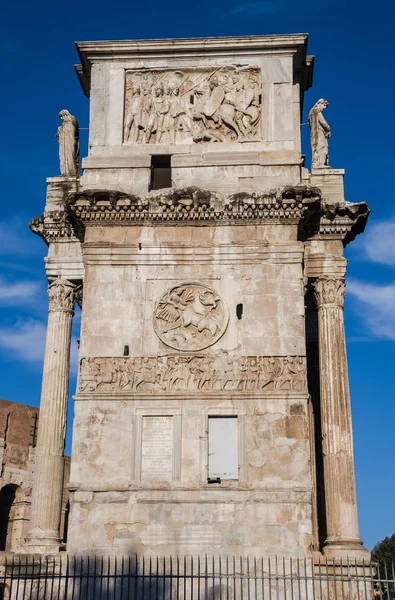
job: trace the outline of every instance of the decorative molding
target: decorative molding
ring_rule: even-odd
[[[78,241],[78,237],[74,233],[73,228],[68,218],[68,213],[64,210],[55,210],[51,211],[45,212],[38,217],[32,219],[29,223],[29,227],[32,232],[42,237],[47,245],[53,242],[63,242]]]
[[[307,388],[306,379],[306,362],[303,356],[274,357],[240,356],[230,352],[222,351],[214,354],[200,355],[178,355],[118,358],[100,357],[83,358],[80,364],[78,393],[149,393],[153,394],[171,392],[193,393],[200,392],[257,392],[265,390],[305,392]]]
[[[341,239],[345,245],[354,240],[357,235],[363,232],[370,212],[369,208],[365,202],[353,203],[345,201],[341,202],[331,203],[323,200],[322,205],[323,213],[320,222],[319,232],[314,237],[318,239]]]
[[[239,193],[223,197],[218,193],[191,187],[168,190],[142,197],[111,190],[87,190],[71,194],[68,205],[72,220],[91,226],[116,225],[130,226],[134,224],[155,225],[191,224],[220,225],[268,222],[273,223],[280,223],[284,222],[298,224],[303,221],[306,232],[311,230],[318,231],[318,222],[321,211],[321,194],[318,188],[307,186],[288,186],[282,189],[259,193]]]
[[[207,285],[196,282],[187,282],[171,287],[161,298],[156,305],[153,318],[154,330],[163,343],[172,348],[183,351],[199,351],[213,345],[221,338],[227,327],[229,316],[227,308],[220,296]]]
[[[201,67],[178,70],[171,69],[133,70],[126,71],[125,90],[124,144],[165,144],[211,142],[254,141],[261,138],[259,130],[262,108],[262,87],[260,69],[256,66],[225,66],[214,68]]]
[[[49,312],[55,312],[64,311],[73,313],[74,304],[76,297],[76,293],[79,287],[67,280],[58,277],[48,286],[49,306]]]
[[[329,305],[336,306],[342,308],[344,307],[345,291],[345,282],[344,278],[337,278],[328,276],[324,276],[318,278],[314,283],[314,292],[318,308]]]

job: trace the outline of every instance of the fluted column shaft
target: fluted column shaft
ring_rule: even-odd
[[[69,281],[58,278],[48,287],[49,309],[40,408],[33,489],[32,494],[30,529],[27,541],[27,546],[35,546],[36,551],[55,551],[60,545],[60,522],[63,486],[64,454],[68,395],[70,355],[71,331],[76,286]]]
[[[317,303],[318,315],[320,386],[323,460],[325,487],[325,496],[327,527],[327,535],[324,552],[335,557],[354,555],[359,551],[366,552],[359,537],[355,483],[351,414],[343,312],[345,292],[345,279],[325,276],[317,279],[314,290]]]

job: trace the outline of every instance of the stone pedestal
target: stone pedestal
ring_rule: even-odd
[[[60,542],[60,523],[62,499],[65,436],[68,394],[71,329],[76,286],[69,281],[58,278],[49,287],[49,310],[40,410],[40,415],[36,453],[36,460],[31,509],[30,531],[26,541],[25,552],[38,552],[49,553],[58,551]]]
[[[321,415],[323,447],[323,457],[327,527],[327,538],[325,542],[324,553],[335,558],[363,556],[369,557],[368,551],[363,548],[358,529],[354,468],[351,417],[343,313],[345,290],[344,278],[325,276],[318,278],[315,283],[315,293],[318,311]]]

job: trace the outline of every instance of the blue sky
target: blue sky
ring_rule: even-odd
[[[28,2],[15,0],[3,8],[0,32],[2,92],[0,98],[2,121],[0,140],[2,196],[0,206],[0,397],[37,406],[39,402],[47,303],[44,269],[45,243],[27,229],[27,221],[43,212],[45,197],[45,178],[59,174],[56,135],[59,110],[66,108],[77,117],[81,128],[88,127],[88,100],[83,96],[73,69],[77,57],[73,42],[85,40],[291,33],[310,33],[309,53],[316,56],[314,86],[306,95],[304,123],[309,109],[320,96],[330,100],[325,115],[332,129],[330,144],[330,162],[333,167],[346,169],[346,198],[351,201],[367,201],[372,211],[366,232],[345,251],[349,259],[347,296],[345,314],[347,333],[361,536],[367,547],[395,531],[394,432],[395,406],[394,390],[395,384],[395,189],[392,181],[395,163],[395,83],[393,34],[395,10],[392,0],[349,2],[342,0],[222,0],[194,3],[178,0],[139,2],[88,0],[78,2]],[[78,312],[74,327],[71,392],[75,392],[75,380],[79,318]],[[308,127],[303,126],[303,144],[309,166]],[[87,155],[87,131],[81,131],[82,156]],[[67,450],[71,438],[69,424]]]

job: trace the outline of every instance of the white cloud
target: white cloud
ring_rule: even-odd
[[[369,226],[364,234],[360,239],[356,247],[360,248],[368,260],[395,268],[395,216],[389,220],[374,222]]]
[[[18,216],[14,216],[8,221],[0,221],[0,255],[11,255],[32,254],[37,255],[42,254],[45,249],[45,244],[41,239],[41,245],[37,237],[30,230],[27,223]]]
[[[9,326],[0,328],[0,347],[8,352],[10,356],[16,360],[31,363],[43,363],[45,347],[46,331],[46,324],[41,321],[34,319],[25,319],[27,320],[18,319],[14,326]],[[72,373],[76,373],[78,366],[78,349],[76,339],[72,337],[71,346],[71,352],[70,369]]]
[[[0,346],[4,349],[9,351],[16,358],[28,362],[35,362],[43,360],[45,344],[46,326],[40,321],[33,319],[18,320],[14,326],[4,327],[0,329]]]
[[[8,282],[0,277],[0,304],[5,305],[14,305],[20,303],[25,303],[34,299],[41,293],[41,285],[35,281],[24,280],[13,282]]]
[[[347,280],[347,292],[353,299],[356,303],[351,307],[359,314],[362,324],[371,335],[383,339],[395,340],[395,282],[384,285],[379,285],[353,280]]]

